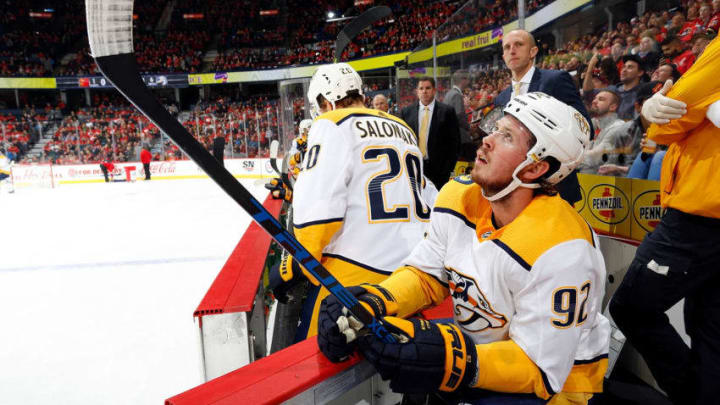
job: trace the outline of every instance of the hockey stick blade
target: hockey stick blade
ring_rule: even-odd
[[[335,63],[339,62],[344,50],[357,35],[377,21],[388,16],[392,13],[390,8],[386,6],[377,6],[369,9],[354,19],[341,30],[336,39],[335,46],[335,56],[334,61]]]
[[[88,35],[91,52],[100,70],[109,82],[142,113],[161,130],[202,169],[232,198],[280,245],[286,250],[314,277],[380,339],[387,342],[397,342],[397,338],[388,332],[385,326],[361,305],[355,296],[351,293],[330,273],[267,210],[166,110],[144,84],[140,75],[132,44],[132,28],[133,0],[86,0],[86,8]]]
[[[277,161],[279,152],[279,141],[275,140],[273,140],[270,145],[269,151],[270,153],[270,164],[273,170],[279,175],[280,175],[280,171],[278,167]]]
[[[279,145],[279,141],[273,140],[270,145],[270,165],[273,170],[279,175],[281,179],[288,189],[292,190],[293,188],[288,176],[287,172],[283,172],[279,169],[278,165]]]

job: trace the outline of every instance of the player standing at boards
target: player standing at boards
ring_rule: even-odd
[[[0,153],[0,188],[5,184],[9,185],[8,189],[8,193],[14,193],[14,187],[12,182],[10,178],[11,176],[12,161],[7,158],[4,154]]]
[[[307,141],[309,132],[312,125],[312,119],[303,119],[299,125],[299,135],[292,142],[291,147],[288,153],[290,157],[288,164],[288,171],[295,180],[301,169],[301,163],[307,149]]]
[[[385,279],[421,239],[430,215],[430,208],[421,195],[422,159],[415,135],[404,121],[387,113],[365,108],[361,77],[345,62],[319,67],[309,85],[308,97],[315,118],[308,137],[307,149],[295,187],[293,197],[294,231],[297,238],[342,284],[377,283]],[[321,300],[329,294],[314,278],[309,277],[313,285],[304,304],[296,340],[315,335],[317,330],[317,314]],[[302,276],[300,266],[291,258],[279,268],[284,280],[291,282]],[[366,246],[383,246],[380,250],[369,251]]]
[[[400,343],[385,343],[368,332],[356,338],[356,322],[346,318],[336,297],[328,297],[320,306],[318,345],[331,361],[340,361],[358,348],[396,392],[421,394],[439,391],[451,403],[500,404],[586,404],[594,392],[601,392],[607,364],[610,325],[600,312],[604,290],[605,266],[596,236],[586,222],[556,192],[553,187],[580,163],[589,140],[589,124],[577,110],[543,93],[529,93],[510,100],[495,128],[478,149],[472,175],[455,178],[441,190],[434,207],[428,234],[392,276],[377,285],[366,284],[348,289],[390,328],[410,338]],[[402,319],[430,306],[439,305],[448,296],[453,297],[454,323],[432,323],[418,319]],[[378,243],[369,243],[367,255]]]

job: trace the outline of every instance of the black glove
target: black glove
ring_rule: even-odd
[[[386,343],[370,333],[361,335],[358,339],[358,347],[366,359],[373,364],[383,379],[391,379],[390,387],[394,392],[414,394],[429,393],[439,391],[451,392],[460,388],[469,387],[477,374],[477,355],[474,342],[455,325],[451,323],[441,324],[432,323],[426,320],[414,318],[409,320],[389,316],[383,318],[383,323],[390,332],[400,337],[399,343]]]
[[[292,202],[292,190],[279,178],[272,178],[269,182],[265,184],[265,188],[269,190],[271,194],[274,199],[282,199],[290,203]]]
[[[323,300],[320,307],[318,319],[318,345],[327,358],[333,362],[342,362],[355,351],[357,332],[363,325],[353,317],[349,319],[348,312],[335,296],[330,295]],[[396,304],[387,291],[378,286],[365,284],[361,286],[348,287],[348,291],[357,297],[360,302],[373,316],[378,317],[384,316],[388,309],[396,310]],[[338,324],[338,319],[342,319],[343,331]]]
[[[293,297],[287,294],[291,289],[302,281],[305,277],[300,267],[297,262],[293,260],[291,256],[286,256],[269,269],[268,280],[269,278],[268,288],[272,291],[275,298],[281,303],[286,304]]]

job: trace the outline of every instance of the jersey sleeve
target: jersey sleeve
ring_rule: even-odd
[[[599,312],[604,291],[604,264],[597,250],[583,240],[572,240],[553,247],[538,258],[531,268],[529,277],[515,294],[514,299],[516,308],[515,315],[509,329],[509,338],[517,344],[539,369],[547,391],[551,395],[561,390],[574,364],[581,339],[594,325]]]
[[[388,315],[392,315],[405,318],[429,307],[439,305],[449,294],[447,286],[443,286],[438,280],[426,273],[410,266],[404,266],[394,271],[390,277],[380,283],[380,286],[384,288],[393,298],[390,303],[386,303],[388,312]]]
[[[351,145],[332,121],[319,119],[312,127],[308,139],[308,148],[303,163],[303,170],[298,177],[293,194],[293,224],[298,241],[306,247],[319,260],[323,249],[342,225],[347,207],[348,189],[352,168]]]

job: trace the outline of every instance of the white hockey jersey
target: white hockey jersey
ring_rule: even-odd
[[[591,392],[593,382],[601,387],[609,346],[610,322],[601,314],[605,277],[605,266],[596,235],[585,221],[561,197],[537,196],[511,223],[498,229],[493,222],[490,203],[482,197],[480,188],[466,175],[448,183],[440,192],[436,201],[427,236],[403,263],[430,275],[448,289],[453,301],[454,320],[478,345],[512,339],[539,369],[548,395],[566,389],[570,392]],[[509,367],[509,364],[480,364],[480,368]]]
[[[295,185],[293,200],[294,227],[299,241],[315,255],[339,259],[377,273],[390,274],[420,241],[430,217],[430,208],[422,198],[422,155],[418,148],[416,135],[401,119],[380,111],[362,108],[334,110],[317,118],[311,128],[302,170]]]
[[[5,155],[1,154],[0,155],[0,181],[1,181],[10,177],[11,173],[11,162]]]

